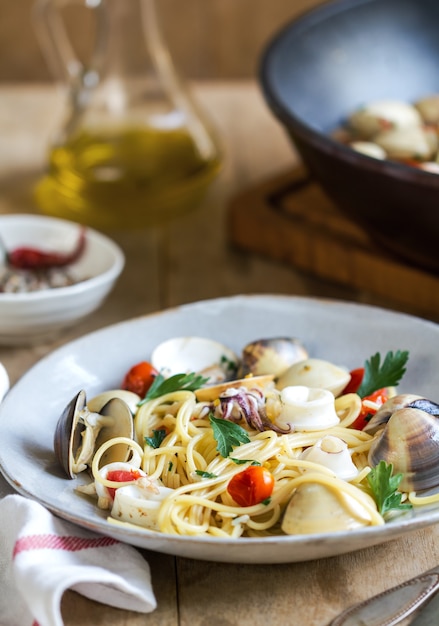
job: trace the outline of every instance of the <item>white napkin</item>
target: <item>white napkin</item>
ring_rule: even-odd
[[[0,626],[63,626],[60,605],[64,591],[70,589],[99,602],[123,609],[146,613],[153,611],[157,607],[152,587],[149,565],[136,549],[110,538],[96,534],[59,519],[38,503],[18,495],[8,495],[0,501]]]

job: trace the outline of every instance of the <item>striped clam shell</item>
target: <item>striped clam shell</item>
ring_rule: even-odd
[[[384,403],[363,430],[369,434],[374,434],[387,423],[392,414],[396,411],[403,408],[413,408],[420,409],[435,417],[439,417],[439,404],[432,401],[421,396],[413,394],[399,394],[394,396]]]
[[[439,422],[435,417],[420,409],[414,408],[403,408],[397,410],[392,414],[383,430],[376,437],[371,446],[368,457],[369,464],[374,468],[382,459],[393,466],[394,474],[402,473],[403,477],[399,488],[404,491],[420,491],[434,487],[439,486]]]

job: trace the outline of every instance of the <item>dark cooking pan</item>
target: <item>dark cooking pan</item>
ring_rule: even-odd
[[[439,175],[395,162],[377,160],[355,151],[331,138],[329,133],[344,124],[348,116],[361,106],[375,100],[394,99],[410,102],[439,91],[439,0],[342,0],[324,4],[289,23],[274,37],[263,53],[260,69],[260,79],[264,95],[272,111],[283,124],[311,173],[345,214],[368,230],[374,240],[409,261],[427,268],[435,273],[439,273]]]

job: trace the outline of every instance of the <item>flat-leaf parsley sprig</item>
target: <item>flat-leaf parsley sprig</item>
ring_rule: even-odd
[[[222,457],[225,458],[229,456],[234,447],[241,445],[243,443],[249,443],[250,439],[247,431],[237,424],[233,422],[220,418],[216,418],[210,413],[209,418],[212,428],[214,437],[217,442],[217,450]]]
[[[358,395],[363,398],[382,388],[397,386],[402,378],[406,371],[406,366],[409,356],[409,351],[396,350],[396,352],[388,351],[381,365],[381,354],[377,353],[365,362],[363,379],[360,386],[357,391]]]
[[[165,428],[161,428],[152,431],[153,435],[150,437],[145,436],[144,439],[145,443],[149,446],[156,449],[160,447],[161,444],[164,440],[167,434]]]
[[[393,475],[393,465],[381,460],[378,465],[371,469],[367,476],[367,481],[377,506],[379,512],[384,518],[388,517],[390,513],[399,510],[405,510],[413,508],[411,503],[401,503],[402,495],[398,490],[399,485],[403,477],[401,473]]]
[[[137,405],[141,406],[150,400],[158,398],[163,395],[183,390],[188,391],[194,391],[204,386],[209,379],[195,373],[184,374],[184,373],[174,375],[166,379],[160,372],[154,379],[144,398]]]

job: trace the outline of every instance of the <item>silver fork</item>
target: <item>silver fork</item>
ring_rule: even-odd
[[[439,590],[439,567],[434,568],[366,600],[348,608],[331,621],[328,626],[393,626],[399,623],[411,615],[416,611]]]

